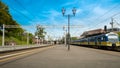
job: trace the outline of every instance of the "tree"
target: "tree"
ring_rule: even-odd
[[[46,31],[45,33],[45,28],[44,28],[40,25],[37,26],[37,31],[35,33],[36,37],[37,35],[39,39],[44,39],[45,37]]]
[[[20,27],[18,28],[5,28],[5,42],[8,41],[8,42],[12,40],[13,40],[17,43],[20,41],[21,42],[26,40],[26,36],[21,35],[23,34],[25,30],[22,28],[21,28],[19,24],[14,20],[13,19],[10,13],[9,12],[9,7],[6,5],[0,0],[0,26],[1,28],[3,24],[8,25],[14,25]],[[2,31],[0,29],[0,37],[2,35]],[[14,39],[9,39],[12,38]],[[7,37],[7,41],[6,39]],[[32,35],[31,34],[31,36],[32,36]],[[32,40],[31,41],[32,43]],[[1,42],[1,41],[0,40],[0,42]]]
[[[77,37],[71,37],[71,40],[77,40]]]
[[[33,41],[33,37],[34,37],[32,33],[29,33],[29,42],[31,45]]]
[[[4,25],[2,24],[9,25],[16,25],[20,27],[20,26],[17,22],[13,20],[12,16],[10,15],[8,6],[3,3],[0,1],[0,26]],[[7,37],[8,36],[16,36],[16,33],[22,32],[21,33],[25,31],[21,28],[16,28],[18,29],[14,28],[10,28],[12,29],[6,28],[4,29],[8,32],[5,33]],[[1,30],[0,33],[1,35]]]

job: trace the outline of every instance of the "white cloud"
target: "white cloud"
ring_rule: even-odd
[[[68,2],[62,5],[63,6],[68,6],[76,4],[79,0],[73,0],[75,1]]]
[[[98,6],[93,9],[93,13],[97,15],[101,15],[107,11],[107,10],[102,8],[99,6]]]
[[[79,28],[71,28],[71,35],[74,36],[80,36],[80,34],[81,34],[85,31],[96,29],[100,28],[104,28],[104,25],[107,25],[109,29],[109,27],[111,27],[109,23],[110,23],[110,17],[114,14],[118,12],[118,10],[114,9],[108,13],[106,13],[110,8],[105,8],[99,5],[95,6],[97,5],[92,4],[92,5],[87,7],[91,8],[93,9],[89,9],[87,11],[89,12],[88,16],[82,16],[82,20],[80,16],[76,16],[78,15],[84,14],[84,10],[85,10],[88,8],[82,9],[80,8],[82,7],[78,7],[77,10],[76,14],[78,14],[74,17],[70,19],[70,24],[73,25],[80,25],[83,27]],[[45,24],[49,25],[47,24],[52,25],[67,25],[68,19],[63,17],[61,12],[54,10],[48,10],[50,11],[45,11],[43,12],[43,16],[47,18],[48,19],[44,20],[39,19],[33,23],[39,24],[41,23],[45,25]],[[52,28],[48,28],[45,30],[49,33],[47,34],[50,35],[54,37],[55,36],[60,37],[58,36],[63,36],[64,31],[63,30],[62,28],[58,28],[50,29]],[[66,12],[66,13],[70,14],[69,13],[71,14],[72,13],[71,8],[68,8]],[[71,3],[73,2],[70,2],[63,5],[70,5],[75,3],[76,2]],[[105,12],[106,14],[104,15]]]

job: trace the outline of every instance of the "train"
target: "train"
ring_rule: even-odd
[[[102,48],[116,50],[120,50],[120,40],[118,34],[114,32],[109,32],[111,33],[102,34],[88,37],[83,38],[76,40],[72,41],[71,44],[75,45],[88,46],[98,48]]]

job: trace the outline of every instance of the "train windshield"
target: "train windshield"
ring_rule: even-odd
[[[119,40],[118,36],[114,34],[110,34],[109,36],[108,34],[108,41],[113,42],[111,43],[115,43],[119,41]]]

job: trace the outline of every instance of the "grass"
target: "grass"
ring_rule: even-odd
[[[14,37],[5,37],[5,42],[9,42],[12,41],[16,43],[16,45],[26,45],[27,43],[27,41],[22,41]],[[2,44],[2,36],[0,36],[0,47]]]

